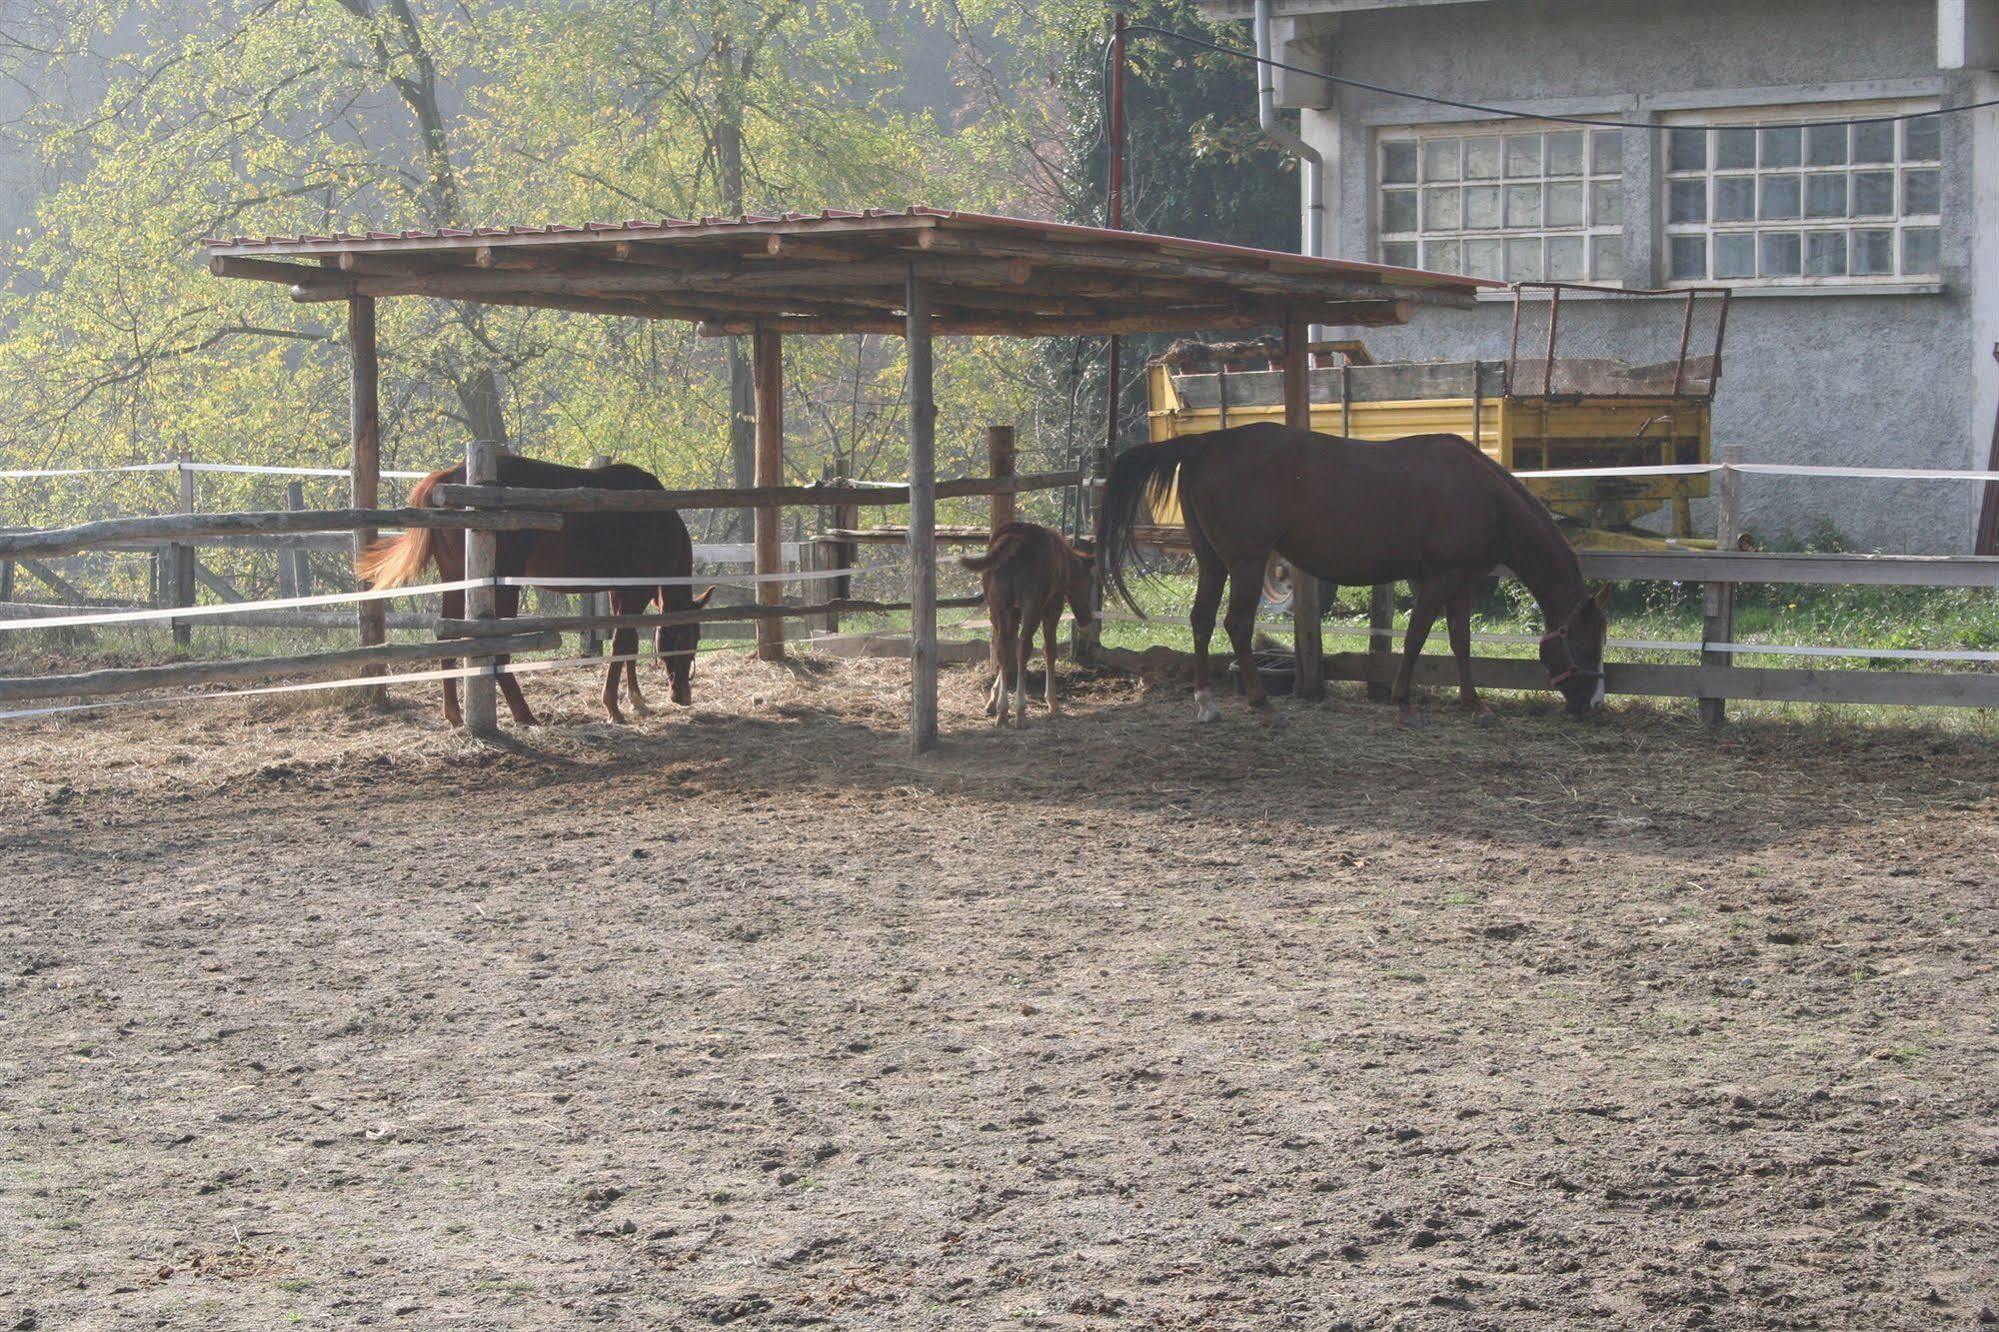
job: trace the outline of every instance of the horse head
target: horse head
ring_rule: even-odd
[[[1539,656],[1550,677],[1550,685],[1563,693],[1567,714],[1578,718],[1602,708],[1605,698],[1603,659],[1608,626],[1606,608],[1612,588],[1604,583],[1593,596],[1586,597],[1560,624],[1554,626],[1540,639]]]
[[[694,656],[700,637],[699,623],[679,624],[656,629],[656,652],[668,670],[673,701],[680,706],[690,706],[692,701],[691,682]],[[712,585],[699,595],[691,598],[686,609],[700,609],[706,606],[716,589]],[[659,591],[662,610],[667,609],[666,588]]]

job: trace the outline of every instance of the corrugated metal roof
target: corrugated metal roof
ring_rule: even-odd
[[[213,254],[251,253],[305,255],[363,252],[435,252],[485,244],[554,239],[585,243],[596,240],[667,239],[809,233],[818,229],[852,231],[851,223],[879,222],[882,230],[911,226],[930,226],[952,231],[996,233],[1152,250],[1230,264],[1250,264],[1280,272],[1343,274],[1379,282],[1471,291],[1505,284],[1477,278],[1341,259],[1321,258],[1204,240],[918,205],[903,209],[824,210],[815,214],[792,212],[689,219],[670,218],[388,231],[283,234],[205,238],[201,243]]]
[[[1403,322],[1415,304],[1469,306],[1478,289],[1500,284],[1453,275],[1271,251],[1208,241],[922,206],[897,211],[874,209],[672,219],[213,238],[205,243],[213,272],[290,285],[296,301],[414,295],[492,304],[695,321],[709,334],[728,335],[755,328],[808,333],[901,331],[909,280],[925,280],[932,291],[932,330],[944,334],[1044,335],[1239,329],[1295,321],[1350,328]]]

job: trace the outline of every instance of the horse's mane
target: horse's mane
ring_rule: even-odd
[[[1492,458],[1476,445],[1460,436],[1454,438],[1498,476],[1528,517],[1529,522],[1534,525],[1553,543],[1563,549],[1573,550],[1550,511],[1512,472]]]

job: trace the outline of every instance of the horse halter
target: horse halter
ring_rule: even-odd
[[[1564,620],[1560,626],[1543,635],[1538,641],[1541,646],[1558,640],[1563,643],[1564,653],[1568,660],[1567,668],[1559,672],[1551,672],[1549,683],[1550,687],[1558,688],[1571,679],[1600,680],[1604,678],[1602,669],[1583,668],[1577,664],[1568,640],[1574,618],[1582,608],[1581,603]]]

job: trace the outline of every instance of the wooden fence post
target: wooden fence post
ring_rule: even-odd
[[[1319,578],[1294,565],[1291,570],[1296,698],[1315,702],[1325,697]],[[1304,322],[1287,318],[1284,329],[1284,404],[1286,425],[1301,432],[1311,430],[1309,354],[1309,326]]]
[[[280,550],[280,583],[284,596],[311,596],[310,547],[304,544]],[[286,508],[290,511],[302,511],[305,507],[302,481],[294,480],[286,484]]]
[[[800,548],[801,567],[817,572],[843,567],[839,562],[836,545],[823,539],[823,533],[838,525],[836,509],[821,506],[817,511],[817,530],[812,539],[802,542]],[[837,598],[832,586],[840,580],[822,580],[809,584],[813,594],[807,597],[807,601],[831,601]],[[811,622],[820,632],[830,634],[838,632],[838,614],[828,611]],[[835,463],[829,461],[822,464],[820,480],[823,485],[835,485],[838,480]]]
[[[612,613],[612,601],[609,593],[579,595],[577,608],[580,614],[607,616]],[[604,632],[595,628],[583,632],[580,639],[580,655],[597,656],[604,652],[606,643]],[[588,465],[593,470],[609,466],[613,461],[612,456],[599,454],[591,456]]]
[[[15,580],[15,562],[10,559],[0,560],[0,602],[9,602],[13,600]]]
[[[836,505],[833,510],[834,527],[843,531],[857,531],[859,523],[859,508],[855,505]],[[837,568],[855,568],[860,547],[855,541],[840,541],[834,547]],[[852,575],[842,575],[832,581],[833,599],[842,600],[853,598]],[[843,456],[836,458],[834,472],[836,484],[844,484],[851,479],[849,458]]]
[[[1728,445],[1723,450],[1720,490],[1717,506],[1716,550],[1734,551],[1741,535],[1740,489],[1742,475],[1734,468],[1744,460],[1742,445]],[[1735,584],[1710,582],[1704,588],[1703,643],[1733,641]],[[1721,725],[1726,719],[1726,694],[1704,692],[1700,700],[1700,714],[1704,723],[1711,726]],[[1732,652],[1710,652],[1704,647],[1700,657],[1703,667],[1729,667],[1732,663]]]
[[[172,546],[172,566],[171,605],[178,607],[189,607],[196,603],[195,545],[178,543]],[[195,474],[190,467],[191,453],[184,448],[178,453],[177,482],[177,511],[186,515],[195,512]],[[172,638],[176,646],[185,647],[191,643],[191,623],[176,619],[172,624]]]
[[[1010,478],[1016,475],[1016,448],[1014,427],[1005,425],[992,425],[987,428],[987,443],[989,463],[989,475],[992,479]],[[1016,495],[1010,492],[992,494],[989,498],[989,524],[993,532],[1016,519]]]
[[[1016,471],[1016,453],[1014,427],[993,424],[986,429],[990,477],[996,479],[1014,476]],[[989,534],[996,534],[1002,526],[1016,519],[1016,497],[1012,492],[992,494],[989,498]],[[995,626],[989,626],[989,666],[995,671],[1001,670],[1002,648]],[[1079,628],[1072,625],[1072,641]]]
[[[356,296],[348,299],[348,336],[350,360],[350,504],[357,509],[373,509],[379,506],[380,478],[380,419],[376,305],[372,296]],[[357,642],[363,647],[386,643],[386,604],[381,601],[356,602]],[[352,548],[356,561],[379,536],[373,529],[356,529],[352,535]],[[360,690],[361,701],[378,705],[385,696],[380,688]],[[370,668],[364,674],[380,673]]]
[[[910,566],[910,642],[911,676],[910,744],[913,753],[921,754],[935,748],[938,736],[938,666],[935,521],[936,478],[934,449],[936,409],[933,394],[930,282],[911,265],[906,284],[906,349],[908,380],[908,458],[910,497],[907,537]]]
[[[1371,701],[1384,702],[1389,700],[1392,690],[1388,665],[1395,651],[1394,636],[1395,605],[1393,584],[1382,584],[1372,588],[1370,606],[1369,667],[1368,671],[1367,696]],[[1294,569],[1294,590],[1298,575]]]
[[[1076,470],[1080,479],[1075,489],[1078,527],[1085,533],[1094,532],[1094,510],[1091,493],[1092,484],[1100,476],[1107,477],[1114,460],[1109,445],[1097,450],[1080,451]],[[1103,620],[1099,618],[1087,628],[1078,625],[1072,632],[1071,649],[1072,659],[1080,664],[1092,665],[1098,662]],[[1108,604],[1106,584],[1101,572],[1102,558],[1100,552],[1092,571],[1093,597],[1099,612]]]
[[[474,672],[463,681],[465,702],[463,713],[466,729],[474,736],[491,737],[498,734],[495,665],[493,657],[466,657],[466,664]],[[467,528],[465,535],[465,576],[469,581],[494,578],[497,566],[497,533]],[[491,442],[475,440],[467,445],[465,474],[468,485],[496,484],[499,478],[496,448]],[[496,589],[488,583],[466,589],[466,616],[471,619],[496,619]]]
[[[776,330],[758,325],[752,340],[755,398],[755,441],[754,482],[759,488],[784,485],[784,434],[782,392],[782,337]],[[781,574],[781,509],[761,506],[753,511],[754,572],[759,575]],[[756,657],[763,661],[778,661],[784,657],[785,628],[782,619],[773,618],[756,622]],[[785,584],[778,581],[756,582],[754,600],[761,605],[782,605]]]

